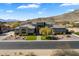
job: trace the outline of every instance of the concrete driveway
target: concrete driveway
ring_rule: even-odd
[[[14,32],[12,31],[10,32],[4,33],[0,35],[0,40],[3,40],[12,35],[14,35]]]

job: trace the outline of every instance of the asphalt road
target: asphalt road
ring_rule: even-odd
[[[0,42],[0,49],[57,49],[58,47],[56,46],[63,46],[63,48],[66,44],[71,46],[71,48],[73,48],[78,49],[79,47],[79,41],[34,41],[32,42]]]

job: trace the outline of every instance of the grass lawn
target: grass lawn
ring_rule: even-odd
[[[75,32],[76,35],[79,35],[79,32]]]
[[[38,38],[35,36],[25,36],[24,39],[27,40],[36,40]]]

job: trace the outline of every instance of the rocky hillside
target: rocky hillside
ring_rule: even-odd
[[[75,11],[67,13],[63,13],[65,14],[55,16],[43,18],[32,19],[31,22],[36,22],[45,21],[49,22],[47,21],[53,22],[57,22],[70,21],[79,21],[79,10],[75,10]]]

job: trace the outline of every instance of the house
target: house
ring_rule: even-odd
[[[2,34],[2,30],[0,25],[0,34]]]
[[[51,27],[53,32],[53,34],[69,34],[70,33],[67,28],[57,25],[53,25],[53,27]]]
[[[47,27],[52,29],[52,35],[53,33],[56,34],[65,34],[69,33],[68,29],[67,29],[64,27],[54,24],[53,25],[49,23],[43,22],[39,22],[37,23],[29,24],[23,25],[19,27],[18,26],[15,30],[15,34],[24,35],[40,35],[40,31],[39,33],[40,28],[42,28],[46,26],[47,26]]]
[[[4,23],[0,22],[0,34],[10,31],[12,29],[6,24],[2,24]]]
[[[36,23],[32,23],[33,26],[38,27],[46,27],[44,26],[52,27],[54,25],[52,23],[48,22],[38,22]]]
[[[20,27],[16,27],[15,30],[15,34],[17,35],[21,34],[19,33],[20,31]]]
[[[53,28],[54,34],[67,34],[68,32],[69,31],[65,28]]]
[[[36,23],[32,23],[33,26],[35,26],[35,33],[36,35],[40,35],[39,31],[40,29],[41,28],[46,27],[46,26],[50,28],[50,27],[54,26],[50,23],[46,22],[38,22]]]
[[[35,27],[29,24],[25,25],[23,25],[19,27],[15,28],[15,34],[16,34],[19,35],[17,34],[22,35],[34,35],[35,33]]]
[[[15,29],[15,34],[19,35],[17,34],[22,35],[20,34],[25,35],[40,35],[39,30],[41,27],[44,27],[48,25],[49,24],[47,24],[44,22],[37,22],[39,23],[28,24],[20,26],[16,28]]]

